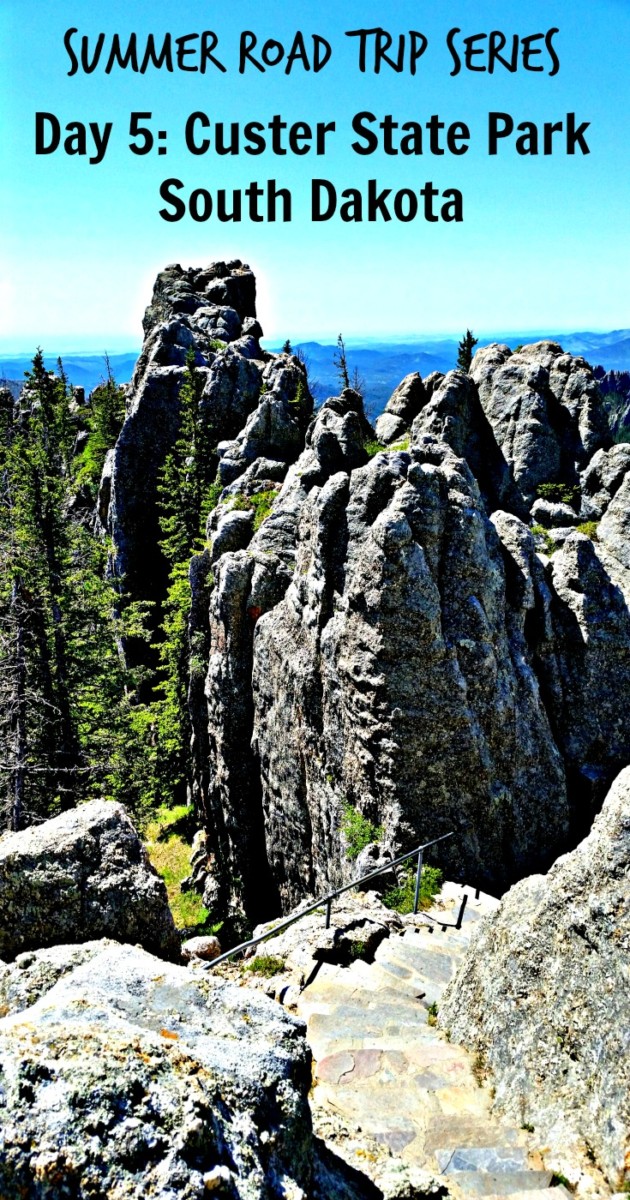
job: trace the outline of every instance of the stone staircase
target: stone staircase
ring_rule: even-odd
[[[405,932],[382,941],[371,964],[357,959],[347,969],[324,963],[299,998],[298,1012],[307,1022],[307,1036],[314,1055],[313,1108],[337,1114],[349,1129],[361,1130],[405,1162],[443,1175],[454,1195],[558,1200],[569,1195],[561,1186],[551,1188],[552,1179],[527,1132],[503,1122],[492,1113],[492,1095],[484,1080],[483,1063],[459,1046],[450,1043],[434,1023],[434,1009],[456,969],[476,923],[499,903],[494,898],[467,889],[468,901],[461,930],[430,924],[422,914],[406,919]],[[463,889],[447,884],[430,916],[454,924]]]

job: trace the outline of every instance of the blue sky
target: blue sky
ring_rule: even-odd
[[[0,348],[31,349],[37,342],[62,350],[139,345],[141,316],[156,272],[169,261],[201,266],[216,258],[240,257],[253,266],[259,278],[260,315],[268,338],[334,337],[338,331],[372,338],[460,332],[468,324],[478,331],[607,329],[630,326],[628,213],[630,197],[630,76],[625,49],[630,41],[629,0],[518,3],[479,0],[474,4],[426,0],[277,3],[241,0],[219,7],[200,0],[177,6],[158,0],[113,0],[106,6],[82,0],[0,0],[1,196]],[[159,36],[215,29],[228,73],[97,72],[71,77],[62,35],[71,25],[92,39],[100,32]],[[418,189],[430,178],[439,189],[459,188],[465,197],[463,224],[310,222],[310,178],[327,177],[341,190],[377,178],[381,187]],[[214,121],[267,121],[277,112],[289,121],[335,120],[337,128],[326,157],[193,157],[183,146],[184,120],[197,109]],[[160,216],[159,185],[169,175],[212,192],[274,178],[295,196],[292,224],[165,223]],[[468,122],[472,146],[464,157],[359,157],[350,150],[352,116],[364,109],[422,123],[436,112],[447,122]],[[462,72],[453,79],[445,34],[457,25],[465,36],[498,29],[523,36],[558,27],[559,74]],[[556,121],[575,111],[578,122],[589,120],[590,156],[518,157],[510,145],[494,160],[485,153],[488,111],[509,111],[517,121]],[[289,45],[296,31],[321,34],[333,44],[333,60],[320,74],[236,71],[238,39],[245,28]],[[430,42],[416,75],[359,73],[356,44],[344,31],[379,24],[393,32],[424,31]],[[62,121],[114,122],[104,162],[90,166],[84,157],[34,156],[34,112],[51,111]],[[135,158],[127,149],[130,112],[151,111],[153,128],[168,130],[167,156]]]

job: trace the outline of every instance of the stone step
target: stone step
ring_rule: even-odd
[[[369,982],[369,986],[352,984],[321,987],[313,991],[309,987],[300,996],[297,1003],[297,1010],[301,1018],[308,1021],[314,1013],[329,1014],[340,1006],[356,1009],[358,1013],[380,1011],[382,1007],[399,1009],[401,1015],[409,1019],[417,1019],[420,1024],[427,1023],[426,1006],[417,998],[413,986],[406,989],[400,987],[398,975],[377,968]]]
[[[505,1174],[528,1174],[528,1151],[526,1147],[515,1145],[464,1145],[434,1149],[433,1154],[436,1160],[440,1173],[446,1175],[456,1175],[458,1181],[461,1174],[481,1172],[501,1177]],[[545,1187],[551,1182],[548,1178]],[[539,1174],[537,1171],[530,1174]]]
[[[563,1185],[546,1188],[534,1188],[530,1190],[523,1190],[519,1192],[503,1192],[499,1191],[487,1196],[485,1200],[573,1200],[572,1194]],[[457,1175],[451,1178],[459,1178]]]
[[[381,944],[376,951],[375,961],[381,964],[385,962],[400,964],[414,971],[419,975],[446,986],[453,976],[457,968],[457,959],[452,953],[443,947],[432,943],[426,943],[410,935],[402,938],[391,938]]]
[[[444,990],[444,985],[417,973],[401,963],[385,959],[373,965],[375,989],[379,987],[395,988],[408,997],[416,999],[426,1009],[439,1002]]]
[[[402,936],[402,940],[421,946],[440,948],[454,956],[461,958],[466,954],[473,929],[451,930],[443,930],[440,926],[427,924],[406,929]]]
[[[552,1172],[538,1170],[494,1171],[475,1170],[468,1171],[444,1171],[457,1185],[464,1195],[474,1197],[504,1196],[524,1193],[543,1192],[551,1188]]]
[[[437,1110],[427,1119],[425,1131],[425,1149],[439,1167],[441,1163],[449,1163],[455,1153],[465,1150],[478,1154],[482,1151],[496,1155],[498,1147],[505,1153],[515,1151],[514,1168],[519,1170],[527,1168],[528,1151],[523,1144],[523,1133],[510,1125],[499,1124],[490,1112],[491,1100],[489,1094],[485,1089],[478,1089],[472,1108],[465,1103],[459,1104],[452,1088],[448,1096],[454,1102],[452,1108],[443,1103],[444,1092],[436,1093]],[[465,1160],[457,1159],[461,1171],[466,1169]],[[467,1169],[481,1169],[473,1166],[471,1160]]]
[[[425,1011],[396,1003],[382,1003],[373,1008],[366,1007],[358,1011],[343,1003],[326,1012],[313,1012],[308,1018],[308,1036],[315,1052],[319,1052],[321,1046],[336,1042],[345,1045],[350,1038],[362,1040],[394,1038],[436,1043],[440,1043],[440,1036],[434,1027],[427,1025]]]

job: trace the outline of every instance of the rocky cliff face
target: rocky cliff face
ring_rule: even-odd
[[[496,914],[486,920],[472,940],[464,963],[440,1004],[440,1022],[460,1042],[481,1052],[495,1083],[497,1105],[520,1120],[545,1131],[555,1153],[577,1148],[590,1154],[603,1167],[613,1188],[621,1183],[629,1161],[630,1032],[627,1016],[630,902],[630,768],[617,778],[588,837],[572,853],[558,859],[546,877],[535,875],[517,884],[505,897]]]
[[[191,635],[206,667],[191,681],[195,800],[208,832],[209,857],[201,874],[207,903],[217,911],[239,906],[258,919],[349,876],[342,813],[348,802],[381,827],[390,851],[455,830],[441,860],[450,873],[500,890],[531,871],[545,868],[588,828],[612,778],[630,759],[630,734],[622,717],[630,700],[630,530],[630,461],[623,446],[612,447],[596,383],[589,366],[546,341],[513,354],[503,345],[479,351],[470,372],[403,380],[377,426],[385,449],[377,454],[357,393],[327,399],[314,418],[303,365],[290,354],[270,355],[261,349],[253,304],[253,277],[239,262],[199,272],[170,268],[160,276],[146,322],[147,338],[130,393],[129,415],[114,454],[108,523],[128,588],[146,598],[159,592],[159,555],[156,550],[155,474],[177,430],[177,393],[186,349],[192,345],[206,380],[202,402],[217,442],[220,497],[208,520],[208,548],[191,565]]]

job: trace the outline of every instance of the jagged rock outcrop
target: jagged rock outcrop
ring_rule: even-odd
[[[0,966],[0,1183],[2,1196],[45,1195],[54,1200],[70,1195],[82,1200],[98,1195],[137,1200],[150,1194],[158,1200],[200,1200],[212,1192],[248,1200],[311,1196],[314,1149],[307,1095],[310,1085],[310,1057],[300,1023],[262,995],[161,962],[139,948],[95,941],[84,948],[71,946],[22,957],[13,967]]]
[[[155,473],[177,426],[177,395],[186,349],[192,347],[206,379],[201,405],[216,441],[219,496],[207,522],[207,549],[191,562],[190,679],[194,800],[208,836],[193,875],[212,911],[264,920],[309,894],[350,878],[342,827],[347,802],[384,829],[385,854],[452,829],[457,836],[440,851],[442,866],[497,891],[550,861],[585,833],[613,777],[630,759],[630,737],[619,714],[627,711],[630,646],[629,459],[623,446],[612,447],[594,372],[555,343],[541,342],[515,353],[497,344],[477,352],[470,373],[407,377],[394,394],[378,428],[380,438],[409,448],[378,453],[357,392],[327,399],[314,417],[303,363],[289,352],[273,356],[260,348],[251,273],[238,262],[199,272],[170,268],[159,277],[146,322],[147,338],[134,380],[129,414],[104,482],[117,565],[142,598],[155,597],[161,565],[154,522]],[[144,420],[151,452],[143,459]],[[133,516],[142,513],[142,537]]]
[[[595,454],[580,477],[582,501],[582,516],[584,520],[599,520],[604,514],[611,500],[616,494],[630,469],[630,443],[621,443],[611,447],[608,451],[600,450]]]
[[[423,383],[419,373],[415,372],[407,376],[395,390],[386,405],[383,414],[376,420],[375,429],[377,437],[382,443],[389,445],[404,436],[427,399]]]
[[[523,880],[508,892],[496,914],[486,919],[472,940],[465,961],[441,1002],[439,1020],[454,1039],[481,1052],[496,1088],[496,1105],[520,1121],[532,1125],[545,1143],[561,1153],[575,1145],[595,1158],[615,1191],[620,1189],[630,1172],[630,1039],[628,966],[630,951],[630,771],[627,767],[617,778],[589,835],[574,852],[559,859],[546,877],[537,875]]]
[[[24,831],[4,834],[0,839],[0,958],[11,959],[23,952],[70,942],[82,942],[107,936],[142,945],[148,950],[168,958],[179,958],[179,940],[168,904],[165,885],[152,867],[136,831],[124,808],[115,802],[93,801]]]
[[[593,372],[584,359],[564,353],[556,342],[539,342],[512,353],[507,346],[495,344],[476,352],[470,374],[477,387],[482,407],[517,487],[529,504],[536,499],[538,485],[561,479],[573,480],[595,452],[611,445],[610,432]]]
[[[443,441],[428,437],[408,451],[378,456],[361,466],[360,426],[353,407],[340,418],[338,402],[326,402],[309,436],[310,444],[289,474],[270,515],[245,552],[224,555],[215,566],[215,588],[211,602],[211,655],[207,682],[215,806],[224,817],[225,844],[216,851],[228,870],[246,880],[261,857],[261,825],[271,874],[285,906],[345,878],[341,825],[344,800],[385,825],[390,846],[456,829],[459,837],[448,866],[505,884],[513,872],[523,873],[545,845],[550,861],[569,828],[563,764],[552,736],[523,640],[510,644],[506,622],[506,582],[500,541],[488,520],[472,474]],[[253,731],[251,751],[243,751],[243,732]],[[253,800],[249,829],[244,820],[244,804]],[[244,834],[249,833],[251,853],[246,859]]]
[[[298,456],[300,445],[300,424],[308,417],[310,400],[301,363],[290,356],[271,356],[260,348],[261,329],[255,318],[255,279],[249,268],[238,261],[214,264],[204,270],[184,270],[178,265],[169,266],[159,275],[144,319],[145,339],[129,390],[127,416],[113,454],[106,464],[99,503],[100,525],[110,533],[114,548],[112,567],[132,599],[158,600],[164,588],[164,563],[157,548],[159,537],[156,497],[160,470],[176,438],[179,426],[179,396],[188,352],[193,349],[198,371],[205,383],[200,406],[215,444],[237,438],[251,414],[259,414],[238,452],[247,465],[265,449],[288,451],[288,461]],[[263,391],[268,392],[261,412],[256,409]],[[302,382],[299,404],[295,397]]]

